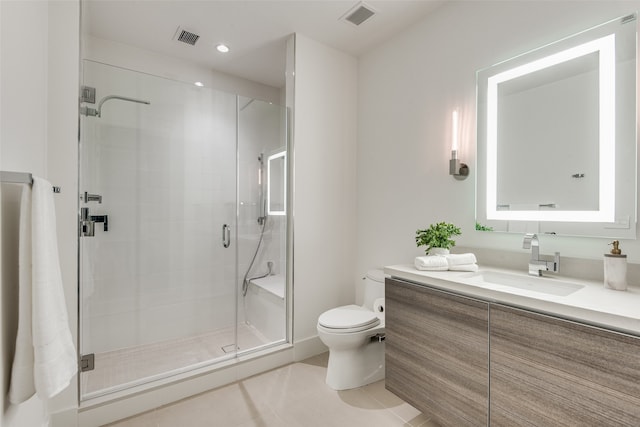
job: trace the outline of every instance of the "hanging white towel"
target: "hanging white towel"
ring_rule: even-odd
[[[16,404],[25,401],[35,394],[35,387],[33,373],[34,360],[31,324],[32,309],[31,304],[32,297],[31,244],[31,196],[32,192],[30,186],[24,186],[21,197],[19,227],[19,267],[18,326],[13,364],[11,374],[9,401]]]
[[[42,399],[49,399],[67,387],[77,371],[77,355],[69,328],[57,247],[55,211],[51,184],[44,179],[33,177],[33,189],[25,188],[21,208],[30,205],[31,221],[21,213],[21,233],[24,229],[25,237],[20,236],[20,264],[19,321],[9,397],[12,403],[21,403],[36,393]],[[31,263],[30,278],[27,265]]]

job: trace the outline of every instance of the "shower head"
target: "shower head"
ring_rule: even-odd
[[[88,116],[101,117],[101,109],[103,104],[107,101],[112,99],[121,100],[129,102],[139,103],[149,105],[150,101],[143,100],[121,96],[115,95],[110,95],[101,99],[98,104],[97,109],[95,109],[84,106],[80,107],[80,113]]]

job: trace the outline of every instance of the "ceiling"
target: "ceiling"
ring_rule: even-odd
[[[360,0],[257,0],[251,1],[235,0],[83,0],[83,25],[91,35],[124,43],[182,59],[223,72],[275,87],[284,87],[285,41],[290,34],[298,33],[352,55],[359,56],[426,16],[447,0],[404,0],[364,1],[365,5],[376,12],[372,18],[357,26],[340,19],[358,4]],[[179,26],[200,36],[195,47],[173,40]],[[226,43],[232,51],[221,55],[214,48],[219,43]]]

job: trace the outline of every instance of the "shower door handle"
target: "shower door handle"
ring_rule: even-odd
[[[223,224],[222,229],[222,239],[223,247],[227,249],[230,245],[230,241],[231,235],[230,228],[227,224]]]

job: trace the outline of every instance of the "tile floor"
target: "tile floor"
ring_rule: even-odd
[[[81,377],[82,396],[89,397],[94,393],[102,390],[120,387],[146,378],[203,362],[228,356],[225,350],[229,347],[232,352],[236,332],[234,327],[228,327],[205,334],[160,342],[107,352],[95,354],[95,370],[83,373]],[[267,344],[268,340],[254,327],[243,323],[239,323],[237,333],[239,350],[246,350]]]
[[[328,357],[328,352],[301,362],[291,364],[154,410],[113,424],[108,427],[268,427],[272,426],[283,427],[393,427],[397,426],[414,427],[438,427],[435,422],[385,389],[383,380],[357,389],[338,392],[330,389],[324,382]]]

